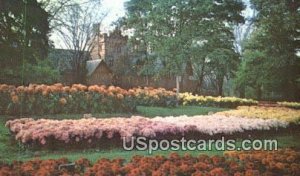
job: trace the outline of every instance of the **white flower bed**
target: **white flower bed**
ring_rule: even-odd
[[[204,116],[181,116],[175,117],[171,116],[167,117],[156,117],[151,120],[158,122],[163,122],[168,123],[187,130],[192,129],[199,132],[206,134],[212,135],[221,133],[226,134],[231,134],[235,132],[242,132],[246,130],[268,130],[272,128],[286,127],[288,124],[287,122],[278,120],[270,119],[266,120],[260,119],[253,119],[237,117],[232,116],[228,117],[221,115],[206,115]]]

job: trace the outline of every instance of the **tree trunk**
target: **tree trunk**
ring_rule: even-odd
[[[203,81],[203,78],[199,78],[196,85],[194,93],[197,94],[201,94],[201,89]]]
[[[239,89],[240,98],[245,98],[245,86],[243,86],[240,88]]]
[[[204,74],[205,65],[203,64],[202,63],[201,71],[197,84],[195,89],[195,93],[197,93],[201,94],[201,90],[203,82]]]
[[[222,81],[220,80],[218,84],[218,96],[223,96],[223,79]]]
[[[258,86],[256,89],[256,94],[257,100],[261,100],[262,96],[262,93],[261,86]]]
[[[217,85],[218,91],[217,89],[218,93],[218,96],[223,96],[223,87],[224,77],[223,76],[219,76],[221,77],[217,78]]]

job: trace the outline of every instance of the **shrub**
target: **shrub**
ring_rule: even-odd
[[[190,105],[209,106],[217,107],[232,108],[236,108],[237,106],[248,105],[257,105],[258,103],[259,102],[251,99],[245,99],[233,97],[219,97],[205,96],[193,95],[190,93],[181,93],[180,96],[180,100],[183,105]]]

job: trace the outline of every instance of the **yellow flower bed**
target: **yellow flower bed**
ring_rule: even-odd
[[[222,112],[218,112],[218,114],[222,115],[231,116],[235,116],[251,118],[271,119],[275,119],[282,120],[289,122],[298,123],[300,122],[300,110],[287,108],[283,107],[270,107],[250,106],[241,106],[236,109]]]
[[[181,101],[183,105],[190,105],[209,106],[217,107],[236,108],[237,106],[250,105],[257,105],[258,103],[259,102],[251,99],[246,99],[234,97],[217,97],[207,96],[195,95],[185,92],[187,93],[182,93],[179,95],[180,101]]]
[[[284,101],[286,102],[278,102],[276,103],[282,106],[296,109],[300,109],[300,103],[298,102],[288,102]]]

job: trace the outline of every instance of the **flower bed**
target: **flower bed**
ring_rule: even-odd
[[[87,87],[83,85],[77,84],[70,86],[63,86],[62,84],[46,85],[38,85],[32,84],[27,87],[21,86],[17,87],[3,84],[0,87],[0,109],[2,114],[16,115],[23,114],[46,114],[69,113],[90,113],[113,112],[131,112],[135,111],[136,105],[140,104],[142,105],[171,106],[175,105],[177,100],[175,93],[161,88],[157,89],[149,88],[137,88],[125,90],[118,87],[110,86],[109,87],[96,85]]]
[[[300,110],[282,107],[269,107],[251,106],[241,106],[234,110],[232,110],[221,112],[216,113],[220,115],[230,116],[228,117],[234,116],[251,118],[255,119],[259,118],[260,119],[276,119],[293,123],[298,124],[299,124],[300,120]]]
[[[15,136],[16,140],[20,140],[23,144],[36,143],[43,145],[47,144],[48,139],[52,143],[58,142],[71,143],[87,142],[91,143],[102,138],[106,138],[111,139],[115,137],[125,137],[129,142],[132,136],[143,136],[149,138],[161,137],[165,135],[183,135],[190,132],[197,132],[205,135],[226,134],[240,133],[244,131],[263,130],[267,130],[287,127],[288,123],[283,121],[270,119],[266,120],[260,119],[254,119],[234,117],[229,117],[217,115],[212,115],[208,116],[195,116],[189,117],[185,116],[171,117],[165,117],[148,118],[135,116],[130,118],[120,118],[98,119],[92,118],[88,119],[70,120],[50,120],[42,119],[36,120],[29,118],[19,119],[7,121],[6,125]]]
[[[166,90],[162,88],[155,89],[150,87],[140,88],[135,88],[127,90],[113,86],[100,86],[94,85],[89,87],[81,84],[75,84],[71,86],[64,86],[60,83],[52,85],[42,85],[30,84],[28,87],[22,86],[17,87],[12,85],[0,84],[0,114],[11,115],[32,115],[47,114],[70,113],[94,113],[129,112],[134,112],[137,105],[152,106],[174,107],[178,103],[185,105],[193,105],[219,107],[233,108],[244,105],[258,105],[257,101],[250,99],[244,99],[233,97],[217,97],[193,95],[189,93],[181,93],[178,100],[175,93],[176,92]],[[278,102],[279,105],[296,109],[299,108],[299,103],[287,102]]]
[[[298,102],[277,102],[277,104],[279,104],[281,106],[290,108],[299,109],[300,109],[300,103]]]
[[[237,106],[248,105],[257,105],[258,103],[259,102],[251,99],[245,99],[234,97],[219,97],[205,96],[193,95],[190,93],[181,93],[180,96],[180,101],[181,101],[183,105],[190,105],[209,106],[217,107],[232,108],[236,108]]]
[[[135,156],[127,163],[122,159],[115,159],[111,160],[105,159],[100,159],[92,165],[87,159],[80,159],[71,164],[67,159],[51,160],[35,160],[24,162],[15,162],[12,164],[0,164],[0,175],[12,175],[16,176],[23,175],[67,175],[102,176],[125,175],[131,176],[142,175],[162,176],[167,175],[198,176],[202,175],[221,176],[227,176],[231,175],[236,176],[269,175],[300,175],[300,152],[289,149],[283,149],[285,150],[273,151],[269,151],[233,152],[227,153],[223,156],[214,156],[210,157],[206,155],[200,155],[197,157],[193,157],[187,154],[182,157],[175,153],[170,154],[169,157],[159,156],[146,157],[140,156]]]

